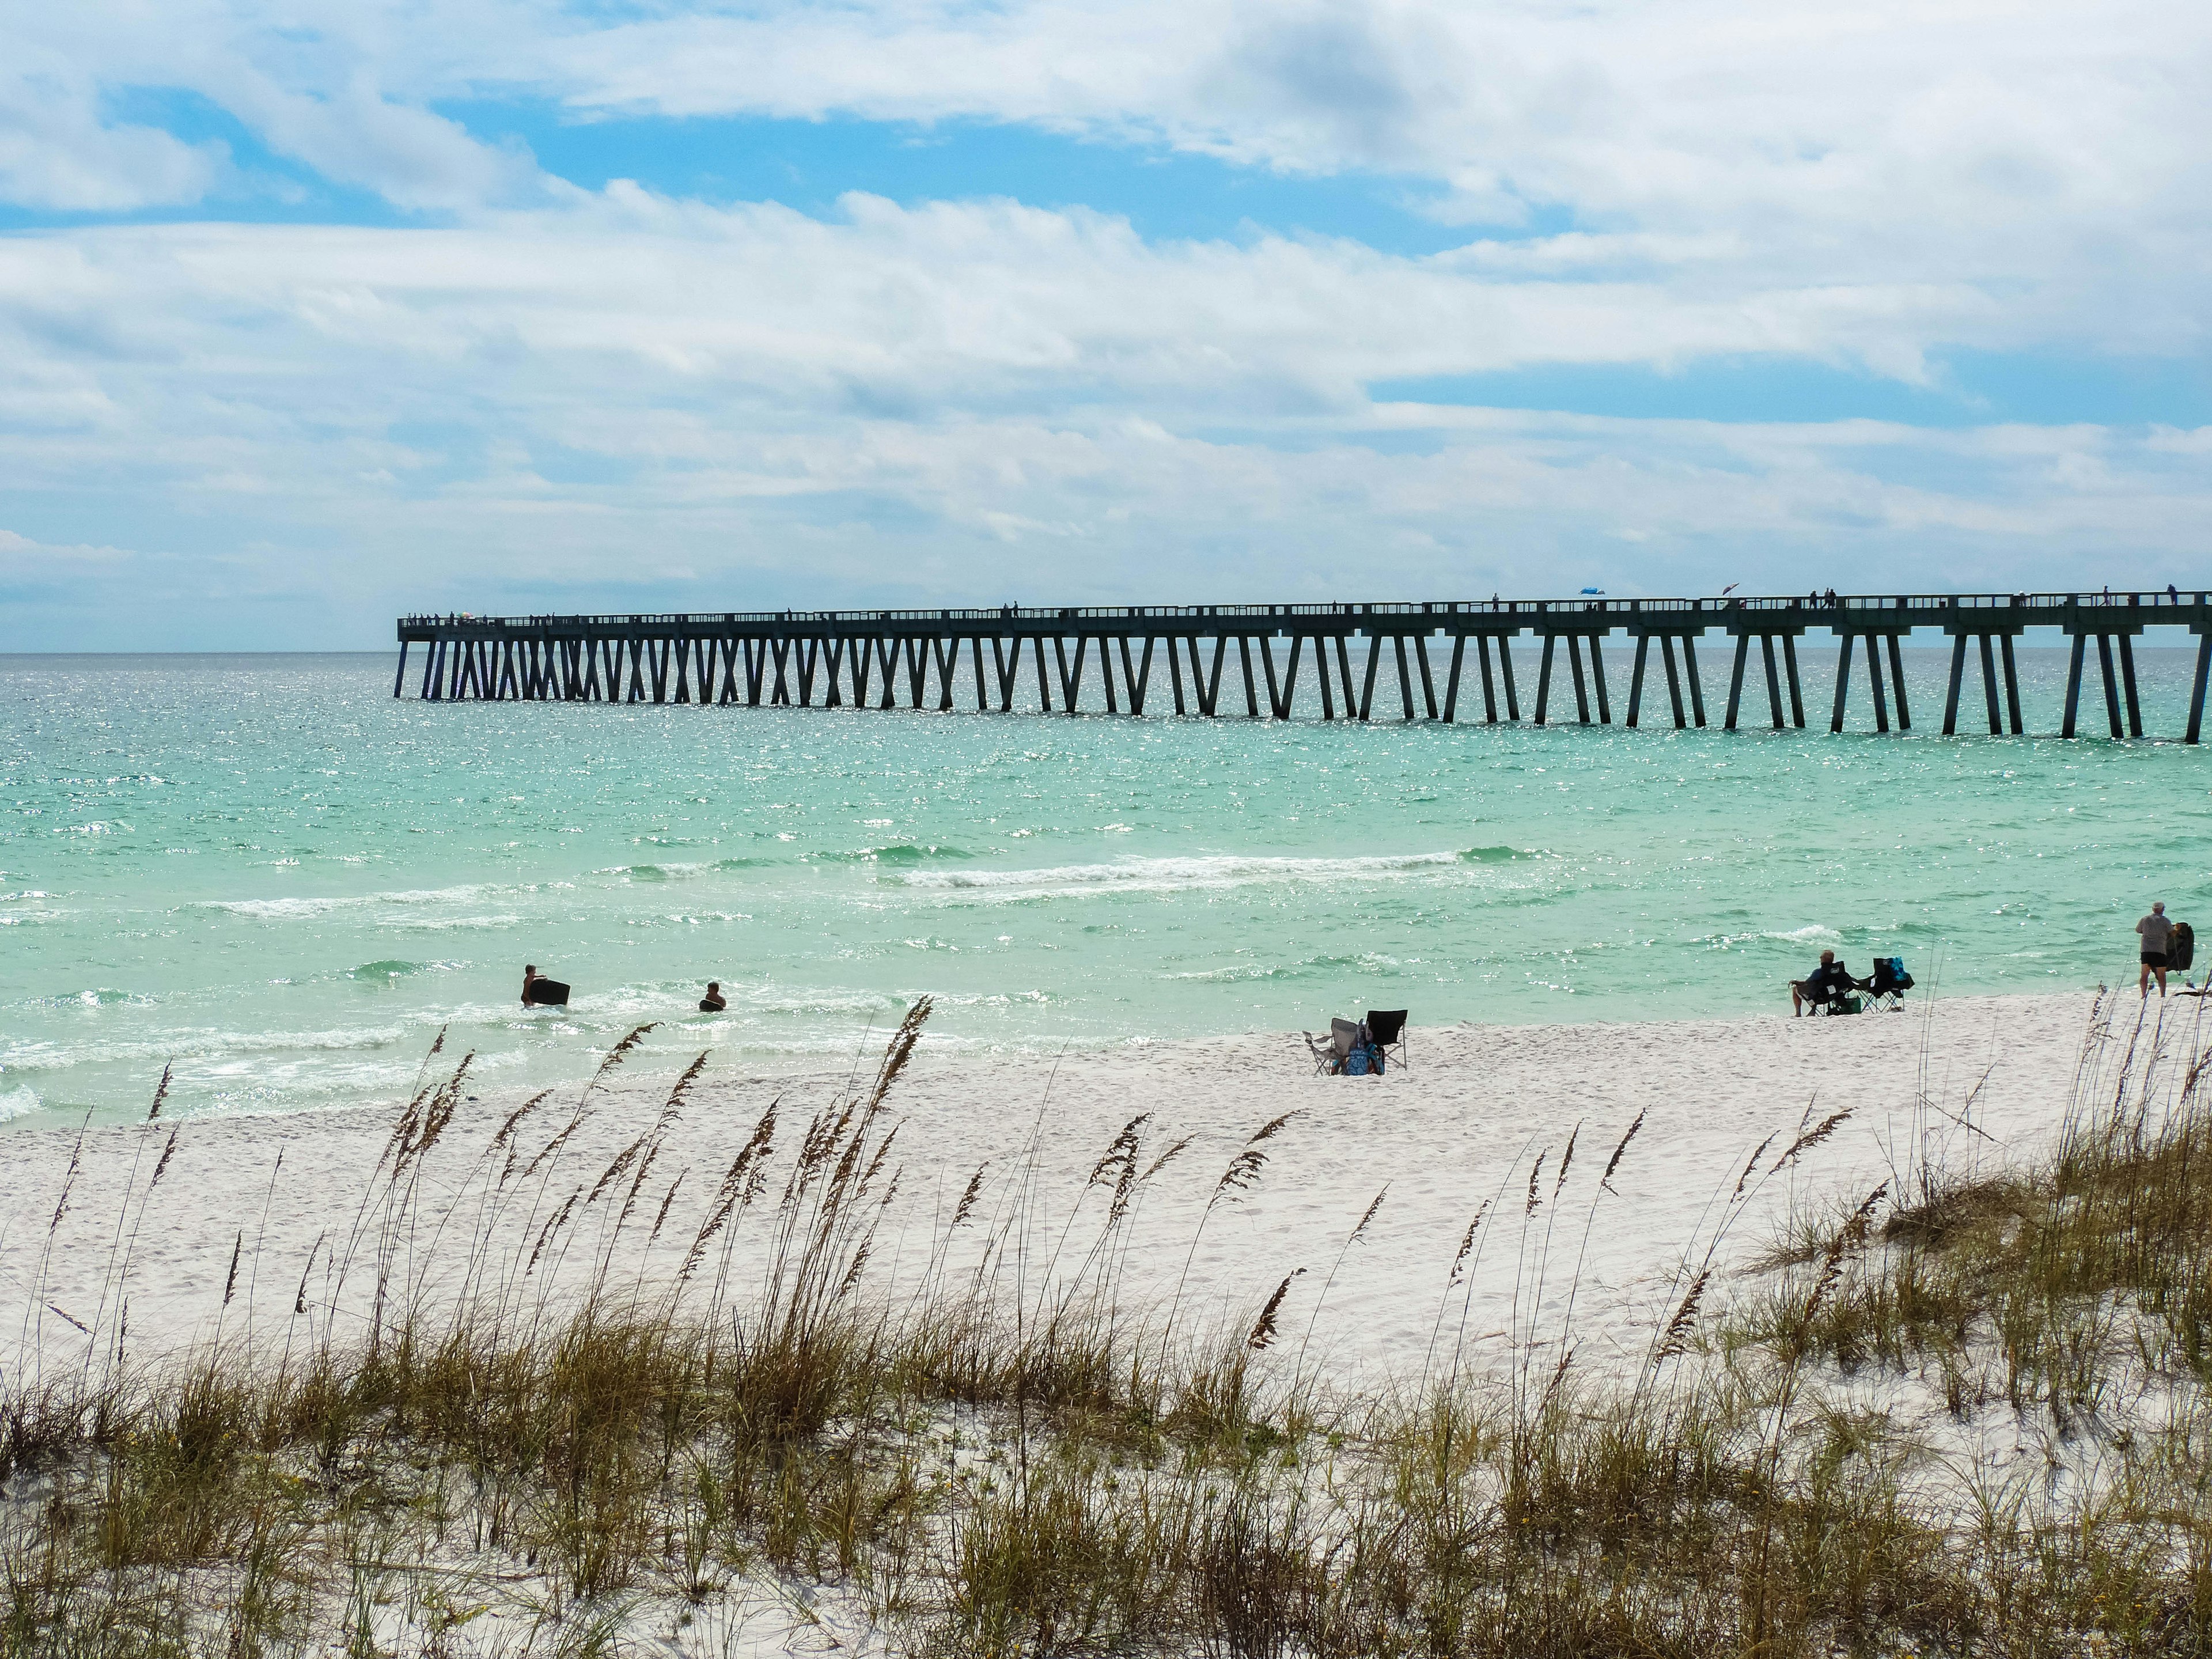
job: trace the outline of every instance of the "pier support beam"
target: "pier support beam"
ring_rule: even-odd
[[[2199,626],[2195,631],[2197,641],[2197,653],[2193,680],[2189,716],[2185,742],[2194,745],[2200,741],[2209,681],[2212,683],[2212,629]]]
[[[1862,635],[1868,664],[1869,687],[1875,714],[1877,733],[1887,733],[1889,729],[1887,702],[1877,640],[1873,634]]]
[[[1963,632],[1954,635],[1942,732],[1946,737],[1955,735],[1957,715],[1967,651],[1967,637]],[[2075,657],[2075,686],[2077,690],[2080,655],[2078,648]],[[2072,721],[2071,702],[2069,697],[2068,720],[2069,733]]]
[[[1583,672],[1579,636],[1569,634],[1566,637],[1570,665],[1576,694],[1578,724],[1590,725],[1589,690]]]
[[[2100,632],[2097,637],[2100,669],[2111,737],[2117,741],[2124,736],[2121,720],[2120,701],[2116,689],[2112,635]]]
[[[2140,738],[2143,734],[2141,711],[2133,657],[2131,635],[2122,632],[2117,640],[2121,667],[2129,733],[2131,738]]]
[[[1686,633],[1681,636],[1684,672],[1689,688],[1693,724],[1699,729],[1706,728],[1708,723],[1699,669],[1695,652],[1696,636]]]

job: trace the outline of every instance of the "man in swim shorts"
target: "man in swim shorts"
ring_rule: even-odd
[[[2166,974],[2172,924],[2166,915],[2163,902],[2154,902],[2150,913],[2139,921],[2135,928],[2140,938],[2140,958],[2139,992],[2147,1000],[2148,982],[2152,974],[2155,972],[2162,998],[2166,993]]]

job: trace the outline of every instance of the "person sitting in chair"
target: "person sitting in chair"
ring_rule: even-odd
[[[1835,1006],[1857,983],[1837,959],[1832,950],[1822,951],[1819,965],[1807,979],[1790,982],[1793,1004],[1793,1018],[1802,1016],[1808,1006],[1815,1009]]]
[[[698,1011],[703,1012],[720,1012],[726,1010],[726,1001],[720,989],[719,981],[708,981],[705,993],[698,1005]]]

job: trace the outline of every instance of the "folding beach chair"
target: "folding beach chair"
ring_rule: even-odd
[[[1310,1032],[1304,1033],[1310,1055],[1315,1060],[1317,1075],[1340,1075],[1344,1073],[1352,1048],[1358,1040],[1359,1027],[1355,1022],[1333,1018],[1329,1041],[1326,1043],[1320,1042]]]
[[[1823,994],[1817,994],[1808,984],[1805,987],[1807,999],[1804,1013],[1809,1018],[1858,1015],[1865,1006],[1857,981],[1850,980],[1844,983],[1831,985]]]
[[[1900,957],[1875,957],[1873,975],[1861,985],[1869,1000],[1869,1006],[1887,1007],[1893,1011],[1902,1011],[1904,1005],[1903,993],[1912,988],[1914,981],[1904,967],[1903,960]]]
[[[1310,1056],[1313,1060],[1316,1075],[1331,1075],[1336,1070],[1336,1059],[1332,1044],[1319,1040],[1310,1031],[1302,1032]]]
[[[1391,1064],[1404,1066],[1407,1062],[1406,1029],[1408,1011],[1370,1011],[1367,1012],[1365,1023],[1369,1037],[1383,1060],[1385,1068]]]

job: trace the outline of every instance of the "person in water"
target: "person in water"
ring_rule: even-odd
[[[1791,982],[1793,1018],[1802,1016],[1808,1004],[1815,1008],[1830,1004],[1855,988],[1856,982],[1830,949],[1822,951],[1819,965],[1807,979]]]
[[[698,1005],[699,1012],[720,1012],[726,1010],[726,1001],[720,991],[719,981],[708,981],[705,993]]]
[[[2139,993],[2147,1000],[2149,978],[2155,972],[2162,998],[2166,993],[2166,979],[2172,924],[2166,915],[2163,902],[2155,902],[2148,914],[2140,920],[2135,927],[2140,939]]]
[[[521,997],[522,1003],[526,1006],[532,1004],[532,988],[538,981],[544,977],[534,964],[526,964],[525,969]]]

